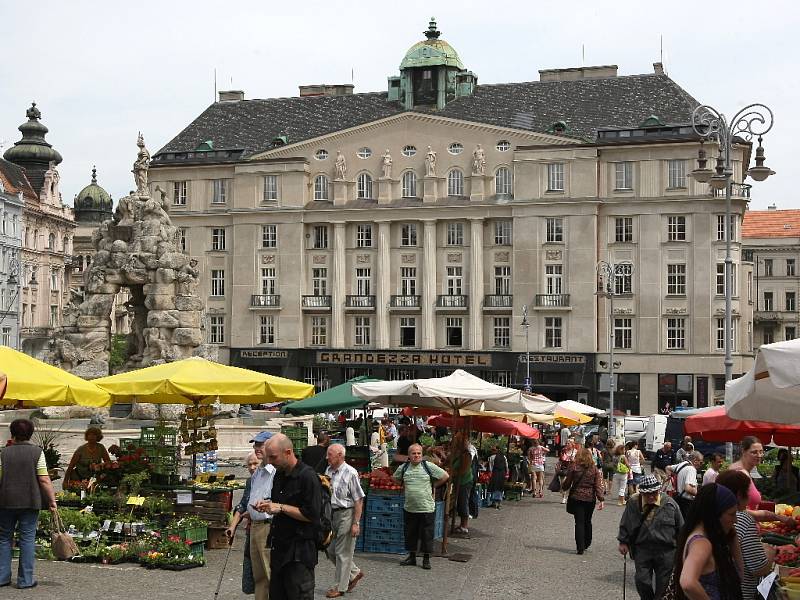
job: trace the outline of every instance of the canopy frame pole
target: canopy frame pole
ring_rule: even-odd
[[[197,454],[193,452],[192,455],[191,474],[191,480],[194,480],[196,477],[197,461]],[[195,410],[198,411],[200,402],[200,398],[196,397],[191,397],[192,404]],[[194,424],[193,429],[195,440],[197,440],[197,434],[198,430],[197,425],[198,418],[194,418],[193,421]]]

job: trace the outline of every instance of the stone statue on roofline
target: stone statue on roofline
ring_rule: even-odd
[[[141,131],[138,136],[137,143],[139,150],[136,161],[134,162],[132,171],[136,185],[136,193],[143,196],[148,195],[148,173],[151,156],[145,145]]]

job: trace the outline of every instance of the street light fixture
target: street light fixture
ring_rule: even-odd
[[[526,392],[532,392],[532,385],[530,371],[529,333],[530,323],[528,319],[528,306],[523,304],[522,311],[523,316],[521,324],[525,331],[526,359],[526,376],[524,386]]]
[[[758,139],[755,160],[756,165],[748,170],[746,174],[756,181],[761,181],[776,173],[764,165],[765,157],[762,144],[763,136],[770,131],[773,125],[773,114],[770,108],[760,103],[755,103],[742,108],[729,122],[724,114],[712,107],[705,105],[698,106],[694,111],[692,117],[692,124],[694,131],[701,139],[697,168],[691,172],[690,176],[700,183],[707,183],[715,190],[725,190],[725,222],[724,226],[726,250],[724,273],[725,282],[724,347],[725,352],[724,365],[726,382],[732,378],[732,280],[731,233],[732,157],[732,147],[736,136],[750,142],[755,135]],[[709,175],[703,141],[707,139],[713,140],[719,145],[719,154],[714,175]]]

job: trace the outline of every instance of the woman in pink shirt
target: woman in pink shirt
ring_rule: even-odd
[[[546,456],[548,452],[548,448],[537,439],[534,439],[531,446],[528,451],[528,461],[531,477],[531,486],[530,491],[533,497],[543,498],[544,475]]]
[[[762,461],[764,454],[763,445],[755,436],[745,436],[741,442],[741,456],[739,460],[731,465],[730,469],[740,470],[750,478],[750,484],[748,496],[747,512],[751,514],[756,521],[764,522],[767,521],[780,521],[786,523],[795,521],[792,517],[783,515],[778,515],[771,511],[758,509],[762,499],[759,491],[752,480],[751,471],[756,468]]]

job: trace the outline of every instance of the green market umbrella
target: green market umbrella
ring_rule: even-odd
[[[366,376],[360,376],[308,398],[303,400],[291,402],[282,407],[281,413],[296,416],[301,416],[329,412],[329,413],[354,409],[364,409],[371,401],[352,395],[352,383],[373,382],[382,380]]]

